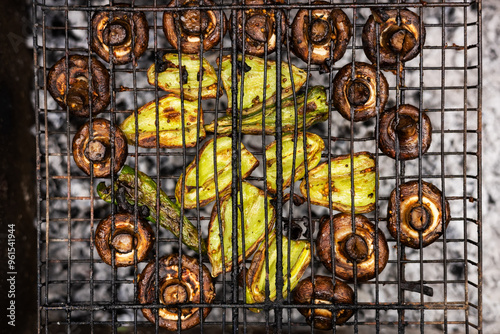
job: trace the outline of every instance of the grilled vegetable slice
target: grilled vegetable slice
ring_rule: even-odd
[[[137,171],[137,181],[135,177],[135,171],[132,167],[125,165],[122,169],[118,178],[114,183],[115,193],[117,193],[119,188],[124,189],[126,200],[130,203],[134,203],[135,186],[137,182],[137,206],[146,206],[149,210],[149,216],[145,218],[154,223],[159,222],[160,225],[170,231],[178,238],[180,234],[180,208],[168,198],[164,191],[160,189],[159,196],[160,201],[159,216],[157,216],[157,184],[149,176],[142,172]],[[194,251],[199,252],[206,253],[206,248],[205,241],[199,237],[197,229],[184,214],[182,222],[182,242]],[[111,196],[111,186],[107,186],[103,182],[98,184],[97,188],[97,192],[100,197],[107,202],[110,203],[114,200]],[[199,246],[200,242],[201,248]]]
[[[303,133],[299,133],[296,140],[295,161],[295,172],[294,181],[301,179],[305,174],[305,166],[304,161],[307,160],[308,170],[312,169],[317,166],[321,158],[321,153],[325,147],[323,139],[314,133],[306,133],[306,152],[304,152]],[[292,171],[294,155],[294,135],[290,134],[282,137],[282,157],[283,179],[283,189],[289,186],[292,180]],[[267,187],[269,192],[274,194],[277,190],[276,185],[276,171],[277,167],[276,160],[276,141],[266,146],[266,165],[267,163],[266,175]]]
[[[276,299],[276,277],[277,271],[276,267],[277,257],[277,244],[275,232],[269,238],[269,242],[267,247],[269,259],[269,271],[266,273],[266,258],[265,260],[266,242],[262,243],[253,258],[249,269],[246,276],[246,302],[250,304],[255,303],[261,303],[265,301],[265,296],[266,282],[269,282],[269,299],[272,301]],[[283,289],[283,297],[287,297],[288,287],[290,283],[290,292],[294,289],[309,265],[311,258],[311,246],[309,242],[305,240],[290,241],[290,252],[288,255],[288,239],[283,236],[282,241]],[[290,281],[288,278],[288,259],[290,259]],[[261,312],[257,309],[252,309],[252,311]]]
[[[264,196],[264,191],[246,182],[242,183],[243,200],[242,207],[243,207],[245,248],[243,253],[241,222],[241,211],[238,211],[238,228],[237,232],[238,242],[238,263],[241,263],[255,251],[261,241],[265,239],[266,221],[266,211],[265,213],[266,199]],[[208,255],[212,268],[212,276],[215,277],[223,272],[222,260],[225,264],[225,271],[228,272],[232,269],[232,238],[233,234],[232,223],[232,197],[230,192],[220,202],[220,215],[222,222],[222,237],[224,249],[224,261],[222,257],[221,238],[219,232],[219,222],[216,204],[213,209],[209,225],[208,244]],[[275,208],[271,205],[269,197],[267,199],[267,228],[269,232],[272,228],[275,220]],[[240,200],[240,193],[238,193],[238,203]]]
[[[329,183],[332,202],[332,208],[343,212],[350,213],[352,204],[351,197],[351,159],[350,155],[344,155],[331,159],[331,179],[328,181],[328,162],[323,163],[312,170],[308,173],[310,199],[313,204],[329,207]],[[374,210],[375,206],[375,185],[376,187],[375,162],[373,156],[367,152],[360,152],[353,155],[353,163],[354,199],[355,213],[365,213]],[[300,189],[303,196],[307,197],[306,183],[304,179],[300,184]]]
[[[211,64],[203,57],[202,73],[200,73],[200,60],[198,55],[192,54],[182,54],[181,59],[181,66],[179,66],[179,59],[177,53],[168,53],[163,56],[161,60],[149,67],[147,74],[149,84],[155,85],[155,71],[158,72],[158,87],[165,91],[173,93],[180,97],[180,83],[182,79],[184,98],[191,101],[197,100],[199,93],[199,81],[203,73],[200,98],[205,99],[216,98],[217,94],[217,75]],[[219,94],[222,95],[222,87]]]
[[[196,159],[186,168],[186,176],[184,181],[183,175],[181,175],[176,185],[175,194],[179,206],[181,202],[181,194],[184,190],[184,208],[196,208],[198,202],[200,207],[204,206],[216,199],[216,186],[214,176],[214,168],[215,160],[217,160],[217,190],[219,194],[223,193],[231,186],[232,176],[232,165],[231,161],[232,157],[232,141],[230,137],[218,137],[216,153],[214,157],[214,138],[204,144],[199,153],[199,169],[196,168]],[[242,178],[247,178],[258,165],[259,161],[241,143],[241,166]],[[196,184],[197,174],[198,176],[199,198],[196,197]]]
[[[307,128],[317,123],[327,120],[328,116],[328,108],[325,88],[322,86],[315,86],[310,89],[307,94],[307,100],[305,114],[304,118],[304,106],[305,94],[301,94],[297,96],[298,129],[302,129],[304,121]],[[260,108],[256,111],[250,114],[242,116],[242,124],[240,130],[242,134],[262,134],[263,130],[268,135],[276,134],[276,106],[274,103],[265,109],[264,116]],[[295,114],[295,104],[292,96],[282,101],[281,113],[282,117],[282,132],[286,133],[294,130],[296,121]],[[232,116],[228,115],[220,118],[205,127],[206,131],[211,132],[215,132],[215,122],[219,123],[216,131],[220,134],[230,134],[232,130]],[[265,117],[265,130],[262,126],[262,118]]]
[[[158,100],[159,146],[163,148],[183,148],[182,114],[184,112],[184,127],[185,143],[186,147],[191,147],[195,146],[198,140],[204,139],[206,134],[203,125],[203,113],[197,102],[184,101],[182,110],[181,105],[181,99],[174,95],[167,95]],[[126,136],[129,143],[147,148],[156,147],[157,134],[156,119],[156,104],[154,100],[138,109],[138,127],[136,128],[135,114],[131,115],[119,126]],[[197,134],[197,123],[198,113],[200,121],[200,130]],[[138,143],[135,142],[136,138],[136,130],[138,133]]]
[[[249,114],[261,109],[263,101],[264,89],[264,68],[267,67],[266,80],[266,106],[273,104],[276,100],[276,61],[268,60],[267,63],[264,59],[253,56],[246,56],[244,66],[241,65],[242,58],[239,54],[237,63],[238,69],[238,109],[242,109],[241,113],[244,115]],[[231,86],[232,84],[232,65],[231,56],[227,55],[222,58],[221,70],[221,79],[228,96],[228,108],[227,112],[231,114],[232,102]],[[288,63],[282,61],[281,77],[282,99],[291,96],[293,92]],[[292,64],[293,83],[297,92],[307,80],[307,72],[293,65]],[[244,73],[243,103],[240,106],[241,90],[241,83],[242,69]]]

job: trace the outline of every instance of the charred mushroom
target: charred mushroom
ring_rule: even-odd
[[[256,7],[245,10],[238,11],[237,16],[237,45],[239,50],[243,50],[243,43],[245,50],[245,54],[257,56],[263,56],[265,52],[265,46],[267,43],[267,54],[271,53],[275,51],[276,47],[283,43],[285,39],[287,31],[286,16],[283,10],[279,10],[281,14],[281,40],[277,41],[276,33],[277,25],[277,16],[278,10],[260,8],[260,6],[265,4],[269,5],[279,3],[272,0],[266,2],[263,0],[245,0],[243,4]],[[245,17],[245,22],[243,25],[243,17]]]
[[[201,303],[208,304],[212,303],[215,297],[215,289],[209,271],[205,265],[201,264],[194,258],[184,255],[172,254],[158,259],[158,266],[159,270],[158,277],[159,299],[160,303],[166,306],[157,310],[152,308],[143,308],[142,311],[144,315],[150,322],[155,323],[155,313],[158,312],[159,326],[171,331],[183,330],[191,328],[199,324],[202,316],[204,319],[210,312],[212,308],[206,307],[202,309],[197,307],[185,308],[179,308],[171,304],[197,304]],[[157,275],[155,271],[156,264],[153,260],[145,267],[138,280],[138,299],[141,304],[151,304],[155,303],[155,284]],[[200,278],[200,265],[202,268],[202,273]],[[179,318],[180,313],[180,328],[178,328]]]
[[[423,111],[421,114],[419,109],[411,105],[401,105],[398,110],[395,107],[382,113],[380,117],[379,128],[379,146],[380,150],[393,159],[396,157],[396,152],[399,152],[398,158],[402,160],[416,159],[419,155],[419,147],[421,147],[421,154],[425,154],[430,146],[432,138],[432,126],[429,118]],[[419,121],[420,113],[422,116],[422,121],[421,126]],[[398,147],[396,147],[396,139],[397,137]],[[420,138],[420,131],[422,135]]]
[[[108,11],[101,11],[95,13],[92,18],[92,34],[91,49],[95,52],[103,59],[107,62],[111,61],[116,64],[126,64],[139,57],[144,53],[147,48],[149,39],[149,28],[145,14],[142,12],[134,12],[114,11],[111,13]],[[111,58],[110,54],[114,55]],[[127,5],[121,5],[122,7]]]
[[[309,55],[309,47],[311,48],[310,63],[313,64],[323,65],[323,70],[329,71],[329,66],[343,57],[352,34],[352,28],[350,20],[342,10],[338,9],[316,9],[311,11],[311,16],[308,15],[309,9],[300,9],[292,22],[292,49],[295,55],[307,63]],[[312,4],[329,4],[324,1],[316,1]],[[333,41],[333,50],[330,49]]]
[[[113,162],[113,173],[116,174],[122,167],[127,157],[128,150],[126,138],[122,131],[116,127],[112,127],[109,121],[105,119],[93,119],[91,131],[89,121],[83,125],[74,136],[72,145],[73,151],[73,155],[75,162],[80,169],[90,176],[91,172],[91,164],[93,167],[93,175],[96,177],[108,177],[111,173],[111,167]],[[111,157],[111,148],[113,142],[114,144],[114,155]]]
[[[110,101],[109,75],[103,64],[93,57],[89,68],[88,57],[80,55],[73,55],[68,57],[67,62],[65,57],[62,58],[53,65],[48,74],[47,87],[49,92],[61,108],[65,109],[68,107],[70,112],[75,116],[86,117],[90,117],[90,103],[92,106],[92,115],[95,116],[104,110],[108,105]],[[89,74],[92,79],[92,84],[89,83]],[[88,96],[92,96],[91,102]]]
[[[422,181],[422,187],[419,186],[419,181],[410,181],[399,186],[399,200],[397,196],[396,188],[392,191],[388,207],[388,228],[390,233],[395,239],[399,239],[403,245],[416,249],[420,248],[420,238],[422,238],[422,247],[425,247],[439,238],[448,224],[450,219],[450,211],[448,201],[444,200],[444,211],[443,208],[443,199],[441,191],[431,183]],[[397,209],[399,205],[399,214]]]
[[[115,266],[120,267],[130,266],[134,264],[135,256],[137,257],[137,262],[143,261],[153,246],[155,238],[153,230],[147,221],[138,217],[136,225],[134,221],[134,215],[121,213],[113,216],[111,215],[100,221],[97,227],[95,237],[95,244],[97,252],[103,261],[107,264],[112,265],[113,254],[112,249],[114,249]]]
[[[396,65],[398,57],[400,62],[406,62],[416,57],[424,44],[425,38],[425,27],[420,25],[420,17],[416,14],[406,9],[401,9],[385,10],[375,9],[365,24],[362,35],[362,41],[365,54],[370,61],[375,64],[377,60],[377,44],[379,45],[378,50],[380,57],[380,66],[387,68]],[[379,25],[379,35],[377,36],[376,26]]]
[[[354,113],[353,119],[355,122],[368,120],[376,115],[377,110],[376,105],[378,96],[379,100],[379,109],[383,111],[388,98],[388,84],[385,76],[381,73],[377,73],[376,68],[369,64],[361,62],[355,62],[354,75],[352,73],[352,64],[350,63],[344,66],[335,76],[333,82],[333,94],[332,103],[339,113],[347,120],[351,121],[351,107]],[[377,76],[379,76],[379,89],[377,92]]]
[[[170,11],[165,11],[163,17],[163,31],[168,41],[175,49],[179,50],[179,41],[181,52],[190,54],[199,53],[203,38],[203,50],[207,51],[217,45],[226,32],[226,17],[222,12],[222,21],[220,12],[210,10],[190,9],[185,9],[186,8],[201,6],[198,0],[172,0],[167,7],[185,8],[184,10]],[[210,0],[203,0],[203,6],[215,6],[214,2]]]
[[[333,271],[333,263],[335,263],[335,275],[340,278],[349,281],[354,281],[354,266],[358,267],[356,276],[358,281],[366,281],[371,279],[384,270],[388,260],[388,244],[382,231],[378,229],[363,215],[355,215],[355,230],[352,229],[351,214],[340,213],[332,217],[332,223],[329,216],[322,216],[316,244],[318,256],[322,262],[329,271]],[[332,261],[332,237],[334,244],[333,253],[336,261]],[[378,251],[378,272],[376,269],[377,253]],[[331,225],[333,225],[333,232],[331,232]],[[377,234],[377,239],[375,239],[376,230]]]
[[[314,275],[314,284],[311,277],[309,277],[299,282],[292,295],[295,303],[300,304],[320,304],[324,305],[347,304],[354,304],[354,293],[350,286],[343,282],[326,276]],[[317,308],[313,309],[305,307],[301,307],[297,309],[306,319],[307,323],[314,326],[315,329],[326,330],[332,329],[334,320],[332,309],[323,309]],[[346,322],[354,313],[354,309],[341,309],[336,312],[335,321],[335,325],[340,325]]]

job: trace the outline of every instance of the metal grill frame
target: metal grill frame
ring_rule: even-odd
[[[424,25],[442,30],[441,46],[425,46],[420,54],[418,67],[405,66],[400,75],[396,75],[396,84],[390,87],[390,94],[395,96],[397,106],[404,103],[406,92],[415,90],[422,96],[427,91],[440,91],[441,107],[428,110],[421,99],[418,107],[439,114],[440,126],[433,133],[433,138],[440,136],[440,149],[427,153],[439,157],[441,173],[428,175],[423,172],[423,158],[418,158],[417,174],[407,174],[404,161],[394,160],[394,175],[382,176],[376,170],[379,182],[390,182],[396,187],[407,179],[440,180],[444,197],[462,206],[462,216],[453,216],[449,226],[462,223],[464,230],[464,238],[448,239],[445,232],[437,242],[443,246],[442,259],[425,259],[422,247],[416,260],[407,259],[405,248],[398,240],[389,239],[389,246],[395,245],[396,259],[390,261],[397,270],[397,280],[384,282],[378,278],[363,283],[374,287],[375,296],[371,302],[357,302],[353,305],[331,305],[330,309],[352,308],[356,313],[344,327],[334,327],[334,332],[349,328],[355,333],[374,326],[377,333],[392,329],[404,334],[411,327],[422,333],[434,326],[441,326],[446,333],[451,325],[459,326],[466,333],[482,333],[482,233],[481,111],[482,105],[481,25],[481,0],[431,0],[427,2],[398,0],[389,3],[384,0],[368,2],[354,0],[350,2],[333,1],[324,8],[342,8],[352,19],[359,10],[367,8],[407,8],[419,14],[423,25],[425,11],[430,8],[441,9],[441,23]],[[124,284],[132,284],[137,290],[135,279],[140,272],[138,264],[134,265],[133,277],[123,279],[116,268],[112,269],[111,279],[101,280],[94,277],[94,267],[100,260],[93,250],[94,229],[100,217],[95,216],[94,208],[99,199],[95,194],[96,179],[72,170],[71,140],[75,132],[71,125],[70,110],[49,109],[50,96],[45,85],[48,70],[53,64],[46,61],[50,53],[85,54],[90,58],[90,39],[86,49],[69,47],[70,30],[83,30],[90,36],[90,17],[100,7],[92,5],[94,1],[33,0],[35,100],[37,155],[38,307],[38,332],[98,332],[112,329],[113,334],[126,326],[128,332],[157,332],[162,329],[142,318],[139,310],[145,307],[135,300],[124,302],[118,300],[117,289]],[[296,321],[290,314],[298,305],[282,295],[283,278],[277,274],[277,301],[248,305],[243,302],[244,289],[238,288],[237,237],[233,239],[233,272],[216,279],[221,293],[213,305],[202,303],[194,306],[218,308],[222,313],[222,321],[206,318],[194,331],[209,332],[217,330],[232,332],[260,329],[270,332],[292,332],[297,325],[306,332],[316,332],[302,319]],[[137,113],[139,92],[152,91],[158,106],[159,87],[138,87],[137,77],[146,71],[135,67],[124,68],[102,61],[110,70],[112,97],[109,109],[101,115],[117,126],[117,114],[131,111]],[[151,174],[159,188],[161,181],[178,179],[174,176],[161,175],[161,159],[165,157],[182,157],[182,175],[192,156],[198,163],[198,154],[189,153],[184,144],[183,150],[165,150],[157,148],[146,152],[130,146],[128,156],[134,158],[136,171],[139,160],[146,156],[155,158],[157,173]],[[351,160],[358,142],[373,142],[373,153],[378,166],[382,155],[378,149],[378,122],[380,109],[377,113],[374,136],[360,139],[354,134],[359,123],[350,122],[350,135],[345,138],[332,138],[331,114],[337,112],[329,105],[329,119],[327,123],[326,150],[322,156],[330,162],[333,140],[348,143]],[[157,40],[165,38],[158,23],[163,11],[175,9],[165,7],[168,1],[155,0],[150,6],[132,5],[131,9],[119,8],[123,11],[143,11],[154,16],[154,24],[149,23],[154,37],[146,52],[177,51],[160,47]],[[243,139],[240,131],[233,131],[232,181],[233,231],[237,229],[238,194],[236,188],[241,187],[240,144]],[[117,111],[116,95],[123,90],[116,86],[116,77],[132,73],[133,110]],[[281,227],[284,213],[281,145],[277,145],[278,167],[276,205],[277,217],[276,226]],[[236,40],[236,12],[249,6],[223,0],[215,6],[203,8],[232,14],[230,38]],[[290,50],[290,42],[278,48],[271,58],[298,65],[314,75],[319,69],[303,62],[295,62]],[[352,63],[363,54],[358,39],[360,20],[353,19],[353,36],[343,59],[350,58]],[[284,4],[264,5],[269,9],[278,7],[286,12],[290,24],[293,17],[289,12],[300,8],[315,9],[317,5],[288,1]],[[424,264],[442,265],[444,275],[442,280],[430,282],[424,279]],[[463,107],[447,108],[446,91],[450,89],[462,90],[464,98]],[[73,301],[71,287],[77,284],[89,284],[90,300],[86,302]],[[429,284],[443,286],[444,302],[427,302],[424,296]],[[450,153],[444,148],[447,134],[461,134],[463,151]],[[47,46],[47,33],[51,30],[64,30],[64,49]],[[449,283],[462,284],[464,288],[464,300],[458,302],[446,300]],[[444,174],[446,156],[456,156],[463,159],[460,173]],[[447,45],[446,29],[464,29],[464,45]],[[459,113],[463,118],[463,129],[445,129],[446,112]],[[72,256],[72,243],[89,242],[90,258],[76,259]],[[397,288],[397,300],[393,302],[380,302],[379,289],[386,284]],[[464,66],[446,66],[447,50],[464,51]],[[94,301],[96,284],[110,284],[111,300],[106,302]],[[78,179],[88,181],[88,196],[72,196],[71,181]],[[88,218],[73,218],[71,209],[73,201],[88,202]],[[441,50],[441,66],[423,66],[426,50]],[[89,279],[77,280],[71,276],[74,262],[89,265]],[[239,53],[235,43],[208,51],[219,56],[230,54],[235,64]],[[49,145],[49,136],[58,135],[66,138],[66,152],[54,152]],[[67,197],[58,197],[50,192],[50,183],[56,180],[67,181]],[[67,259],[51,258],[50,244],[59,242],[67,245]],[[424,71],[440,71],[440,86],[430,87],[424,86]],[[455,282],[448,279],[450,262],[464,266],[464,278]],[[67,266],[65,281],[51,279],[50,265],[55,263]],[[451,8],[463,9],[463,23],[446,23],[446,10]],[[53,156],[66,160],[66,174],[53,173],[48,167]],[[65,200],[67,207],[67,217],[51,217],[51,203]],[[72,223],[90,222],[90,239],[72,233]],[[463,186],[462,196],[447,195],[444,185],[458,178]],[[405,282],[405,267],[411,264],[419,265],[420,281]],[[49,117],[55,114],[66,119],[65,131],[49,130]],[[47,13],[64,12],[64,27],[54,27],[46,22]],[[448,243],[463,245],[463,259],[447,259]],[[66,286],[65,301],[51,302],[50,291],[56,285]],[[69,14],[82,11],[87,17],[87,27],[73,27]],[[463,85],[447,85],[447,74],[449,70],[463,72]],[[158,251],[162,244],[178,244],[179,254],[184,251],[179,238],[157,237],[155,246]],[[405,71],[419,71],[419,87],[406,87]],[[377,227],[385,222],[385,215],[378,204],[372,219]],[[248,309],[257,306],[265,310],[258,320],[247,319]],[[119,320],[118,313],[121,308],[134,310],[133,321]],[[442,311],[442,321],[427,321],[424,314],[430,310]],[[232,97],[238,97],[237,68],[232,66]],[[282,142],[281,113],[276,113],[276,142]],[[418,302],[406,302],[408,289],[421,294]],[[277,253],[277,269],[283,268],[282,257],[284,250],[278,242]],[[110,312],[109,320],[94,320],[95,312]],[[233,112],[232,129],[240,129],[241,118]],[[374,311],[374,321],[365,321],[360,311]],[[196,217],[188,216],[193,221],[197,221],[200,235],[202,217],[198,206]],[[203,112],[216,115],[222,112],[218,97],[213,110]],[[50,230],[50,224],[68,226],[55,235]],[[397,312],[397,321],[383,319],[386,311]],[[78,311],[89,315],[89,322],[73,316]],[[313,221],[314,208],[308,200],[308,220]],[[463,320],[455,320],[450,314],[454,311],[463,312]],[[331,65],[328,82],[332,80],[339,66]],[[279,28],[282,17],[277,14],[277,41],[282,33]],[[281,90],[277,88],[277,109],[281,109]],[[380,196],[377,183],[376,201],[387,201],[388,197]],[[357,301],[359,286],[355,279],[352,285]],[[412,311],[419,312],[419,321],[406,315]],[[468,53],[477,55],[477,63],[471,63]],[[284,231],[277,227],[277,241],[282,238]],[[232,110],[238,110],[237,99],[232,98]],[[281,78],[281,66],[276,66],[276,77]],[[161,303],[145,306],[155,309],[162,308]],[[261,154],[264,171],[266,175],[265,155]],[[319,261],[312,256],[311,269]],[[161,235],[159,226],[155,224],[156,236]],[[264,152],[266,136],[262,135],[262,147]],[[380,60],[378,56],[376,66],[380,74]],[[117,8],[110,0],[111,11]],[[328,88],[330,97],[333,89],[331,84]],[[304,86],[308,91],[309,78]],[[220,66],[216,71],[220,79]],[[57,314],[65,315],[62,321]],[[196,152],[202,146],[198,142]],[[199,255],[199,261],[207,262]],[[326,306],[311,305],[317,308]]]

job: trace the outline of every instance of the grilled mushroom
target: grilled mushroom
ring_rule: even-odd
[[[292,294],[294,302],[298,304],[320,304],[324,305],[347,304],[354,304],[354,293],[350,286],[339,280],[334,280],[330,277],[318,275],[314,275],[314,284],[311,276],[299,282]],[[305,307],[299,307],[298,310],[306,319],[307,323],[314,326],[315,329],[326,330],[332,329],[334,320],[332,309],[323,309],[317,308],[313,309]],[[346,322],[354,313],[354,309],[341,309],[336,312],[335,320],[335,324],[340,325]]]
[[[350,20],[342,10],[338,9],[316,9],[311,11],[311,16],[308,15],[309,9],[300,9],[292,22],[292,45],[294,54],[305,62],[308,62],[309,52],[309,47],[311,47],[310,63],[313,64],[323,65],[323,70],[329,71],[329,66],[343,57],[352,34],[352,28]],[[316,1],[312,4],[329,4],[324,1]],[[330,50],[333,40],[333,51]]]
[[[394,107],[382,113],[380,117],[379,128],[379,147],[385,154],[394,159],[398,150],[399,153],[398,158],[402,160],[416,159],[419,155],[419,144],[420,146],[422,155],[426,153],[431,143],[432,137],[432,126],[429,117],[422,111],[422,120],[421,127],[419,122],[420,110],[412,105],[402,105],[397,109]],[[398,149],[396,149],[396,136],[398,140]],[[419,140],[420,130],[422,132],[422,136]],[[398,115],[398,120],[396,123],[396,115]]]
[[[332,222],[330,225],[330,216],[324,216],[321,218],[319,232],[316,241],[316,245],[318,256],[322,262],[329,271],[333,271],[332,250],[332,246],[331,241],[333,236],[334,245],[335,267],[335,275],[340,278],[349,281],[354,280],[354,264],[357,268],[357,281],[365,281],[374,278],[376,274],[382,272],[386,265],[388,260],[388,246],[383,233],[379,228],[377,232],[378,236],[375,241],[376,226],[363,215],[355,215],[355,230],[352,229],[351,214],[340,213],[332,217]],[[376,251],[378,248],[378,271],[375,270],[376,266]],[[330,226],[333,225],[333,232],[332,234]]]
[[[115,174],[122,168],[127,156],[128,150],[126,138],[122,131],[116,127],[112,127],[109,121],[105,119],[94,119],[92,122],[92,132],[90,129],[90,123],[88,122],[83,125],[74,136],[72,145],[73,151],[73,155],[75,162],[79,168],[90,176],[91,170],[90,166],[93,165],[93,173],[95,177],[108,177],[111,173],[111,166],[113,160],[113,173]],[[114,140],[114,156],[111,156],[111,145]]]
[[[173,254],[163,257],[158,260],[159,271],[158,276],[159,298],[160,303],[165,305],[165,308],[156,309],[146,308],[141,309],[144,315],[149,321],[155,323],[155,313],[158,312],[159,320],[159,326],[172,331],[178,331],[179,314],[180,312],[180,330],[189,329],[199,324],[201,317],[205,318],[210,312],[212,308],[204,307],[202,311],[199,307],[184,308],[180,308],[170,305],[174,304],[205,303],[207,304],[212,303],[215,297],[215,289],[208,269],[194,258],[184,255]],[[150,304],[155,303],[155,284],[157,275],[155,271],[156,264],[153,260],[145,268],[139,277],[138,286],[138,299],[141,304]],[[200,278],[200,265],[202,268],[202,275]]]
[[[69,55],[66,66],[66,57],[62,58],[53,65],[48,74],[47,87],[49,92],[63,110],[68,108],[73,115],[81,117],[89,117],[90,113],[90,101],[92,106],[92,112],[93,116],[97,115],[107,107],[110,101],[109,75],[103,64],[93,57],[89,71],[88,57],[80,55]],[[89,84],[89,74],[92,79],[92,85]],[[89,102],[89,93],[92,98]]]
[[[352,71],[352,64],[345,65],[335,76],[333,82],[333,95],[332,102],[334,106],[345,119],[351,121],[351,106],[354,111],[354,122],[364,121],[373,117],[376,115],[376,103],[378,94],[380,110],[383,110],[388,98],[388,84],[386,78],[382,73],[378,73],[379,79],[379,89],[377,92],[377,71],[372,65],[361,62],[355,62],[354,77]]]
[[[126,213],[119,214],[111,215],[100,221],[96,229],[95,242],[96,250],[103,261],[108,265],[112,265],[113,249],[114,249],[115,266],[122,267],[133,265],[135,256],[137,257],[137,262],[143,261],[153,246],[155,237],[152,229],[148,222],[143,219],[138,217],[136,225],[134,222],[134,215]]]
[[[278,10],[270,9],[264,9],[257,7],[264,4],[271,5],[279,2],[272,0],[266,2],[263,0],[245,0],[243,4],[251,6],[256,6],[245,11],[241,10],[237,12],[237,45],[239,50],[243,50],[243,43],[245,48],[245,53],[249,55],[259,56],[263,56],[265,52],[265,46],[267,43],[267,54],[274,52],[277,46],[284,42],[287,31],[286,16],[283,10],[279,10],[281,14],[281,40],[277,42],[276,32],[277,26],[276,17]],[[243,15],[245,18],[245,22],[243,25]]]
[[[364,51],[368,59],[375,64],[377,60],[377,43],[379,46],[380,66],[386,68],[396,66],[398,55],[400,62],[406,62],[416,57],[424,44],[425,38],[425,27],[420,25],[420,17],[416,14],[406,9],[401,9],[385,10],[375,9],[363,27],[362,40]],[[380,26],[378,37],[376,30],[378,24]]]
[[[425,247],[439,238],[448,224],[450,219],[450,211],[448,201],[444,200],[444,211],[443,208],[443,199],[441,191],[431,183],[422,181],[422,187],[419,186],[419,181],[410,181],[399,186],[399,200],[397,196],[396,188],[392,191],[388,207],[388,228],[391,235],[397,240],[399,233],[399,239],[403,245],[416,249],[420,248],[420,236],[422,239],[422,247]],[[397,210],[399,204],[399,214]]]
[[[137,59],[144,53],[147,48],[149,39],[149,28],[145,14],[142,12],[135,12],[113,11],[111,14],[110,11],[101,11],[95,13],[92,18],[92,34],[91,49],[95,52],[103,59],[107,62],[111,61],[116,64],[125,64],[131,62],[134,58]],[[128,5],[119,5],[122,7],[128,7]],[[113,57],[109,57],[112,52]]]
[[[217,45],[226,32],[226,17],[222,12],[222,21],[220,12],[215,12],[211,10],[189,9],[184,10],[172,11],[165,11],[163,17],[163,31],[168,41],[175,49],[179,50],[179,41],[180,43],[180,48],[183,53],[196,53],[200,52],[201,40],[203,37],[203,50],[207,51]],[[201,6],[198,0],[172,0],[167,7],[185,8]],[[203,6],[215,6],[214,2],[210,0],[203,0]]]

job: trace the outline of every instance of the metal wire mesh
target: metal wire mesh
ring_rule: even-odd
[[[374,119],[360,123],[344,120],[330,104],[328,121],[307,130],[320,134],[326,144],[321,161],[328,161],[337,155],[368,151],[374,155],[377,168],[376,209],[366,216],[387,235],[390,251],[387,268],[371,281],[351,283],[355,297],[354,305],[330,305],[330,309],[352,308],[355,314],[344,326],[334,326],[333,332],[428,332],[434,328],[447,332],[481,333],[481,1],[430,0],[426,1],[380,1],[333,1],[324,8],[342,8],[353,23],[353,35],[343,58],[331,67],[330,73],[321,74],[318,66],[305,64],[290,52],[289,33],[275,53],[263,55],[264,61],[275,60],[296,65],[307,71],[306,91],[315,84],[324,84],[331,97],[333,76],[346,64],[366,60],[361,43],[361,32],[371,8],[406,8],[418,14],[427,32],[427,39],[419,56],[405,64],[396,75],[385,71],[389,86],[389,105],[412,104],[427,112],[433,123],[433,141],[429,152],[412,161],[392,160],[380,152],[378,145],[379,109]],[[113,268],[102,262],[94,249],[95,227],[100,220],[117,209],[101,200],[94,191],[101,179],[83,174],[73,162],[71,141],[77,130],[87,119],[78,119],[56,105],[47,90],[47,72],[57,59],[80,53],[90,58],[91,16],[105,5],[112,10],[118,9],[116,2],[56,0],[33,0],[33,9],[38,198],[38,278],[39,332],[51,333],[74,332],[159,332],[160,328],[143,317],[137,295],[137,278],[145,266],[146,261],[127,268]],[[315,332],[297,311],[297,306],[289,296],[282,295],[283,277],[277,276],[277,300],[256,304],[264,310],[258,315],[250,311],[255,305],[246,304],[238,279],[241,268],[235,263],[233,271],[216,279],[216,298],[213,304],[198,304],[199,307],[213,307],[212,312],[192,332]],[[409,249],[386,233],[387,205],[391,190],[409,180],[429,181],[439,187],[450,204],[451,221],[443,236],[427,248]],[[157,86],[148,85],[145,79],[147,69],[162,52],[176,52],[163,37],[161,18],[169,1],[130,1],[131,7],[119,10],[145,12],[149,25],[150,42],[145,54],[133,64],[117,65],[105,63],[110,73],[111,101],[109,108],[100,115],[116,126],[148,101],[158,101],[163,94]],[[171,149],[130,147],[127,164],[149,175],[172,198],[176,181],[186,173],[186,166],[198,157],[202,142],[193,148]],[[233,231],[237,229],[238,194],[235,190],[242,185],[240,164],[241,142],[261,161],[260,167],[247,180],[265,190],[266,172],[265,147],[274,140],[280,142],[283,135],[281,114],[277,112],[275,136],[251,136],[232,131],[233,152],[232,161]],[[317,224],[323,214],[335,214],[334,210],[312,205],[309,199],[300,208],[281,203],[286,192],[298,193],[298,183],[282,190],[281,161],[277,158],[276,231],[278,240],[289,232],[282,229],[282,224],[290,219]],[[229,54],[236,63],[239,52],[236,46],[236,12],[250,7],[238,3],[222,0],[211,9],[232,17],[228,24],[232,27],[219,46],[203,54],[214,66],[217,59]],[[214,101],[197,100],[203,110],[206,124],[224,114],[226,106],[238,111],[237,91],[245,89],[236,79],[237,67],[233,65],[232,106],[228,106],[226,97],[217,97]],[[187,250],[179,240],[157,225],[153,225],[156,235],[155,258],[172,253],[186,253],[207,264],[206,258]],[[286,15],[277,15],[277,21],[286,20],[289,25],[299,8],[313,9],[317,6],[308,2],[288,1],[282,4],[262,5],[268,9],[280,7]],[[194,210],[182,211],[205,238],[211,209],[198,207]],[[313,252],[311,263],[303,277],[320,274],[332,276],[322,265]],[[277,243],[277,268],[282,268],[285,250]],[[241,129],[241,118],[233,112],[232,129]],[[276,109],[281,110],[281,92],[277,89]],[[233,237],[233,258],[237,258],[237,238]],[[282,68],[276,66],[276,77],[280,79]],[[162,308],[160,303],[146,306],[154,309]],[[281,146],[277,145],[277,157],[281,156]],[[277,41],[283,32],[277,28]],[[310,233],[309,240],[314,244],[314,235]],[[377,72],[382,72],[377,58]],[[221,67],[215,66],[219,78]]]

